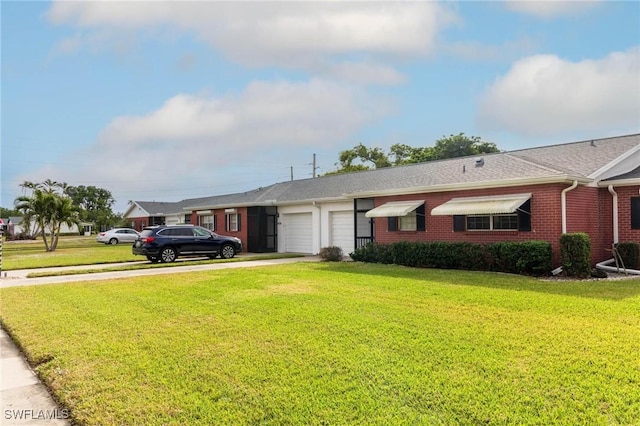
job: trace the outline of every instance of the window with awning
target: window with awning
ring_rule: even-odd
[[[453,216],[454,231],[506,231],[510,230],[531,231],[531,216],[530,193],[524,194],[514,194],[494,196],[472,197],[465,197],[453,198],[447,202],[431,210],[431,215],[448,215]]]
[[[424,200],[414,200],[410,201],[401,201],[389,202],[375,208],[366,212],[365,216],[371,218],[384,217],[388,217],[388,231],[424,231],[426,228],[425,211]]]
[[[520,194],[493,196],[477,197],[467,197],[453,198],[443,204],[432,209],[431,214],[434,215],[494,215],[516,213],[519,208],[531,198],[531,193],[526,194]]]
[[[424,200],[418,200],[414,201],[406,201],[388,202],[384,204],[366,212],[365,216],[370,218],[373,217],[398,217],[405,216],[414,211],[419,207],[424,204]]]

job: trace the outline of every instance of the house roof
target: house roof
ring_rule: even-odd
[[[569,170],[580,175],[587,177],[591,176],[606,166],[612,163],[629,152],[640,147],[640,134],[591,140],[512,151],[511,154],[534,162],[542,165],[546,165],[557,170]]]
[[[613,184],[616,185],[640,185],[640,165],[636,168],[626,173],[606,179],[602,180],[600,183],[601,186],[605,186]]]
[[[600,171],[611,167],[631,152],[640,152],[640,134],[584,141],[468,157],[464,157],[372,170],[325,176],[300,180],[283,182],[245,192],[184,200],[177,203],[154,203],[138,202],[150,215],[178,211],[256,205],[282,205],[321,200],[346,200],[351,198],[397,194],[402,194],[470,188],[523,185],[534,183],[579,181],[588,184],[596,179]]]

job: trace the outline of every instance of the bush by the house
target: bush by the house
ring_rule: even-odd
[[[328,247],[324,247],[320,249],[319,256],[323,261],[342,261],[343,257],[343,252],[341,248],[336,246],[330,246]]]
[[[625,268],[630,269],[638,269],[638,264],[640,256],[640,244],[635,242],[622,242],[615,245],[621,258]]]
[[[531,241],[515,243],[494,243],[487,246],[464,242],[400,242],[388,244],[372,243],[360,249],[356,249],[351,255],[354,260],[372,263],[392,263],[405,266],[427,268],[478,270],[488,270],[533,275],[547,275],[551,268],[551,244],[541,241]]]
[[[560,236],[560,246],[561,262],[563,269],[567,276],[573,277],[584,278],[590,276],[591,268],[591,254],[590,239],[587,233],[567,233]]]
[[[515,242],[505,242],[491,243],[484,246],[490,259],[491,270],[496,271],[536,276],[547,275],[552,268],[552,250],[551,246],[547,241],[535,241]]]

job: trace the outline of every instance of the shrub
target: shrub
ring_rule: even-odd
[[[624,265],[628,269],[638,269],[638,262],[640,255],[640,244],[633,242],[623,242],[617,244],[616,247]]]
[[[404,266],[426,268],[477,270],[488,270],[533,275],[543,275],[548,274],[551,268],[551,245],[543,241],[534,241],[515,243],[496,243],[485,246],[466,242],[405,242],[387,244],[372,243],[362,248],[356,250],[350,255],[354,260],[373,263],[392,263]]]
[[[584,278],[589,276],[591,271],[590,239],[586,233],[567,233],[560,236],[560,250],[562,266],[567,276],[573,277]]]
[[[319,255],[320,258],[325,261],[342,261],[343,257],[343,252],[341,248],[336,246],[325,247],[321,248]]]
[[[390,245],[372,242],[363,247],[354,250],[350,255],[353,260],[371,263],[382,263],[389,264],[393,263],[393,257],[391,252]]]
[[[528,241],[524,242],[502,242],[487,244],[485,249],[489,257],[490,270],[496,271],[537,276],[548,275],[552,264],[552,251],[551,244],[545,241]]]

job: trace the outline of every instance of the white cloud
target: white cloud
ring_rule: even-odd
[[[140,34],[140,31],[173,32],[192,34],[238,63],[254,67],[277,66],[303,70],[326,76],[326,62],[332,62],[338,70],[353,67],[354,56],[366,54],[366,60],[360,62],[359,67],[372,67],[363,81],[390,84],[401,80],[396,71],[378,64],[390,56],[403,57],[423,57],[433,51],[438,32],[455,20],[457,16],[448,5],[435,2],[286,2],[282,3],[266,2],[78,2],[58,1],[53,3],[48,15],[50,23],[72,25],[84,30],[84,41],[95,49],[96,40],[109,41],[105,35]],[[62,40],[58,50],[68,50],[68,43],[78,49],[79,39],[76,35],[73,40]]]
[[[155,190],[158,196],[166,197],[172,195],[171,189],[183,188],[183,193],[175,192],[177,198],[184,198],[185,180],[202,182],[210,186],[224,182],[229,185],[240,178],[231,174],[230,167],[256,169],[268,167],[271,161],[282,163],[294,161],[290,153],[310,148],[334,148],[341,144],[367,123],[381,118],[392,112],[388,99],[373,99],[357,87],[334,83],[324,80],[313,80],[301,83],[255,81],[247,86],[243,92],[216,96],[201,94],[179,94],[167,100],[155,110],[140,116],[121,116],[111,121],[102,132],[93,146],[86,152],[77,154],[79,160],[76,168],[66,165],[64,169],[56,170],[49,168],[41,174],[73,185],[81,182],[109,188],[117,199],[127,199],[126,192],[135,187],[138,194]],[[205,195],[215,193],[210,188]],[[226,188],[221,192],[234,192]]]
[[[572,16],[581,14],[597,6],[600,0],[594,0],[590,1],[582,0],[528,0],[511,0],[503,2],[508,9],[517,12],[532,15],[544,19],[549,19],[560,16]]]
[[[586,60],[579,62],[570,62],[553,55],[536,55],[517,61],[505,75],[497,79],[484,95],[479,104],[478,118],[481,126],[491,129],[502,129],[522,135],[541,136],[571,132],[612,132],[623,133],[640,131],[640,48],[636,47],[624,52],[616,52],[598,60]]]

